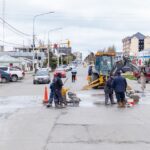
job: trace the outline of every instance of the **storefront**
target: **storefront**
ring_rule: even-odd
[[[141,66],[147,64],[149,62],[150,64],[150,49],[146,50],[143,51],[139,52],[138,53],[138,65]]]

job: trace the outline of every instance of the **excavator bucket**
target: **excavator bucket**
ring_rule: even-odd
[[[83,87],[83,90],[87,90],[98,86],[100,85],[100,80],[98,79],[94,81],[90,83],[90,84]]]

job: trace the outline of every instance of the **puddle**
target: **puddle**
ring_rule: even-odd
[[[78,106],[83,107],[97,107],[103,105],[104,105],[104,92],[99,90],[99,91],[97,90],[95,91],[84,91],[77,93],[77,95],[81,100],[80,105]]]

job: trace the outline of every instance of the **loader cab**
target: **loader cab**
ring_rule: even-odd
[[[102,55],[97,55],[96,57],[95,64],[95,68],[98,73],[99,71],[99,74],[106,75],[108,75],[112,69],[113,68],[114,60],[114,56],[110,55],[104,55],[106,54]]]

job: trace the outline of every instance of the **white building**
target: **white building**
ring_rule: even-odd
[[[150,38],[149,36],[145,36],[142,34],[138,32],[139,33],[133,34],[135,35],[129,36],[127,37],[122,40],[123,46],[123,52],[126,53],[127,53],[131,56],[137,56],[138,52],[142,51],[146,49],[149,49],[150,47]]]

